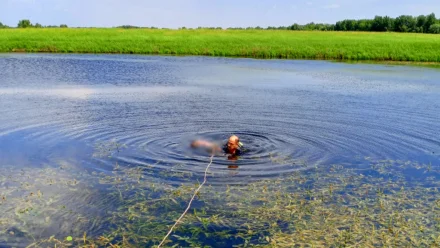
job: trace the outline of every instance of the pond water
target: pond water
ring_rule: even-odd
[[[315,61],[264,60],[194,57],[135,56],[118,55],[36,55],[0,54],[0,169],[2,175],[0,183],[0,210],[11,213],[0,218],[0,246],[25,246],[35,242],[62,242],[64,236],[82,237],[84,232],[95,238],[107,235],[128,221],[115,222],[115,214],[132,211],[121,206],[135,206],[143,199],[162,199],[165,194],[199,182],[209,161],[209,154],[191,149],[189,143],[197,137],[224,143],[231,134],[239,135],[246,149],[238,160],[232,161],[225,155],[215,156],[208,181],[213,192],[226,192],[231,186],[239,188],[274,182],[299,175],[324,175],[337,165],[363,171],[359,175],[370,177],[369,185],[376,185],[374,180],[382,177],[372,165],[385,161],[392,161],[386,169],[391,168],[385,181],[398,174],[406,180],[403,185],[413,182],[426,189],[438,189],[440,153],[440,70],[420,67],[362,64],[350,64]],[[182,227],[180,234],[172,237],[172,241],[183,246],[211,245],[215,247],[250,244],[269,244],[277,234],[267,230],[258,236],[236,237],[245,221],[211,229],[195,218],[194,222],[208,233],[232,230],[228,237],[199,236]],[[139,219],[162,228],[155,233],[160,237],[183,209],[191,191],[176,200],[176,205],[157,210]],[[205,206],[227,208],[229,201],[224,198],[194,205],[197,210]],[[158,237],[128,240],[129,244],[158,245]],[[111,177],[125,180],[125,191],[116,186],[120,198],[113,196],[115,184]],[[168,211],[174,213],[159,221],[148,218]],[[108,238],[108,243],[127,242],[124,238]],[[294,185],[283,184],[283,192],[293,191]],[[16,207],[30,202],[35,205],[20,210]],[[137,179],[131,182],[132,176],[128,171],[136,171]],[[26,199],[31,194],[39,197],[39,201]],[[425,224],[435,234],[437,226]],[[145,189],[141,198],[134,190]],[[150,188],[153,183],[163,188],[156,190]],[[142,184],[136,189],[130,188],[135,182]],[[81,216],[88,220],[75,225]],[[53,234],[61,240],[47,240]],[[58,179],[63,186],[52,187]],[[429,165],[429,173],[419,168]],[[280,227],[279,233],[292,233]],[[225,212],[219,216],[233,218]],[[415,166],[403,169],[402,164]],[[142,230],[138,228],[134,233],[141,234]],[[349,189],[339,191],[344,195]],[[73,181],[66,186],[62,182]],[[214,215],[206,213],[206,219]]]

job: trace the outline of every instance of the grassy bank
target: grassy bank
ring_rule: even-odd
[[[6,29],[0,31],[0,52],[46,52],[69,53],[109,53],[195,55],[267,58],[313,59],[348,60],[397,61],[432,62],[440,62],[440,35],[401,33],[323,32],[305,32],[255,30],[177,30],[121,29]]]

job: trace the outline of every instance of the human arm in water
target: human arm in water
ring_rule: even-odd
[[[191,147],[196,148],[202,148],[206,149],[210,152],[215,152],[213,153],[221,152],[222,150],[220,146],[212,142],[207,141],[203,140],[196,140],[191,143]]]
[[[233,135],[228,139],[228,141],[224,148],[225,152],[233,156],[235,156],[239,155],[240,149],[243,145],[240,141],[238,137],[239,136]],[[223,150],[218,144],[204,140],[196,140],[191,143],[191,147],[196,148],[202,148],[206,149],[210,152],[214,152],[215,153],[220,152]]]

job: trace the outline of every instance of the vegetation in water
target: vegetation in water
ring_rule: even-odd
[[[41,28],[43,29],[0,29],[0,52],[45,52],[68,53],[116,53],[139,54],[192,55],[223,56],[240,57],[265,58],[314,59],[343,60],[405,61],[422,62],[440,62],[440,42],[440,36],[427,34],[385,33],[341,32],[294,32],[279,30],[173,30],[147,29],[67,29],[63,28],[53,29]]]
[[[166,243],[166,247],[301,247],[305,246],[322,247],[440,247],[440,166],[407,161],[371,161],[367,159],[366,165],[318,165],[310,169],[299,164],[297,173],[277,179],[260,181],[244,185],[209,185],[203,188],[191,210]],[[20,169],[2,166],[0,176],[0,246],[57,247],[120,247],[157,246],[170,227],[183,211],[197,184],[188,178],[188,173],[181,173],[173,168],[160,174],[162,178],[179,177],[188,183],[173,186],[158,178],[157,173],[148,167],[115,166],[110,173],[86,171],[64,162],[57,168],[50,167]],[[283,162],[274,159],[274,163]]]

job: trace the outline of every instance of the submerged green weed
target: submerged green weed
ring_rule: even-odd
[[[305,247],[440,247],[440,171],[438,165],[431,164],[425,165],[414,162],[385,160],[381,161],[369,161],[369,167],[344,165],[318,166],[277,179],[254,182],[247,185],[236,185],[208,186],[203,188],[191,210],[165,245],[175,247]],[[79,170],[65,163],[61,168],[30,168],[21,170],[14,168],[2,167],[0,175],[0,245],[39,247],[135,247],[142,246],[153,247],[158,244],[170,227],[182,212],[196,185],[191,183],[174,186],[149,175],[150,168],[116,166],[111,173],[98,173]]]

